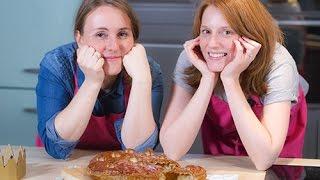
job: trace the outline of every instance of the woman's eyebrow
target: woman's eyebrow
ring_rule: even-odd
[[[131,28],[125,27],[121,28],[118,30],[131,30]]]
[[[104,27],[99,27],[95,29],[101,30],[104,30],[109,31],[109,29]]]

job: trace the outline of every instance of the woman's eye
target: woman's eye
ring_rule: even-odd
[[[210,31],[206,29],[202,29],[204,30],[201,30],[201,34],[209,34],[210,32]]]
[[[99,32],[95,35],[99,38],[105,38],[107,35],[106,34],[102,32]]]
[[[228,30],[226,30],[222,33],[225,35],[231,35],[232,33],[232,31]]]
[[[128,33],[126,32],[119,32],[118,36],[121,38],[126,38],[128,35]]]

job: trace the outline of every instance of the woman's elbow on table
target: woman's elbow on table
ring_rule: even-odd
[[[71,151],[67,151],[63,149],[59,148],[54,148],[56,147],[51,148],[47,148],[47,146],[45,146],[45,149],[48,154],[52,157],[56,159],[64,159],[64,160],[68,159],[71,154]]]
[[[261,162],[263,163],[254,163],[255,166],[257,170],[264,171],[268,169],[268,168],[272,166],[272,163],[265,163]]]
[[[276,158],[271,157],[269,158],[264,158],[254,159],[256,160],[252,159],[252,161],[257,170],[261,170],[262,171],[266,170],[272,166],[276,159]],[[267,157],[267,156],[268,155],[264,156]]]
[[[68,146],[61,146],[61,144],[57,143],[50,142],[50,140],[46,139],[47,141],[44,142],[44,146],[47,153],[52,157],[56,159],[65,159],[69,158],[72,152],[75,147],[76,143],[73,144]]]
[[[258,153],[260,154],[250,155],[250,157],[257,170],[266,170],[271,167],[279,156],[281,152],[282,146],[275,146],[271,145],[271,147],[265,147],[263,152]]]
[[[164,154],[170,159],[174,160],[178,160],[184,155],[178,151],[176,146],[173,144],[168,142],[164,142],[167,140],[164,140],[162,135],[160,131],[160,143],[163,149]]]
[[[177,161],[184,155],[179,154],[179,152],[172,150],[174,151],[170,151],[169,149],[169,151],[164,148],[163,149],[164,153],[169,159]]]

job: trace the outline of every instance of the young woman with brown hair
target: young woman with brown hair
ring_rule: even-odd
[[[61,46],[47,53],[40,64],[40,70],[37,87],[38,131],[40,138],[37,145],[44,145],[48,153],[55,158],[68,158],[74,148],[108,150],[116,150],[130,148],[140,151],[155,147],[158,137],[158,130],[157,123],[159,118],[163,94],[161,73],[159,65],[153,59],[148,59],[144,48],[141,44],[137,44],[139,33],[138,21],[127,1],[123,0],[84,0],[81,5],[76,16],[74,32],[76,42]]]

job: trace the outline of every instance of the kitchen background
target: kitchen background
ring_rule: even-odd
[[[0,86],[0,144],[26,145],[33,146],[36,133],[37,122],[35,88],[39,63],[46,52],[60,45],[73,41],[73,18],[81,0],[37,0],[21,1],[2,0],[0,8]],[[300,73],[310,83],[309,91],[307,96],[308,108],[308,123],[305,140],[304,153],[305,158],[320,158],[320,77],[319,73],[320,63],[320,0],[288,0],[288,2],[281,2],[281,0],[263,0],[285,33],[286,37],[286,46],[295,59]],[[128,0],[139,16],[142,27],[140,41],[146,47],[148,55],[153,57],[161,66],[164,75],[165,89],[165,95],[162,112],[163,116],[171,84],[171,75],[178,56],[182,49],[182,44],[191,37],[192,21],[195,7],[199,0]],[[202,153],[201,140],[198,136],[196,140],[189,153]],[[162,150],[159,144],[157,150]]]

